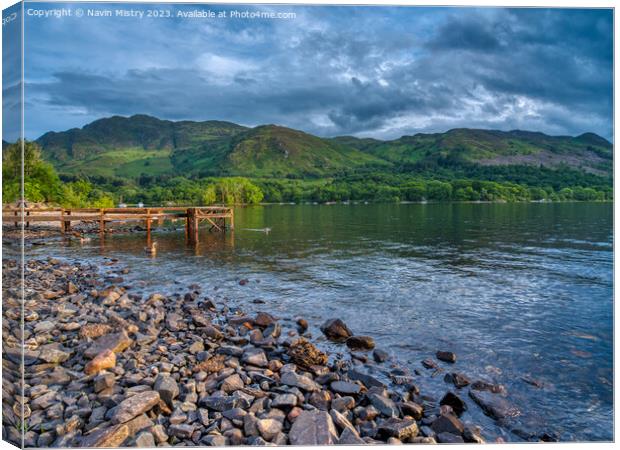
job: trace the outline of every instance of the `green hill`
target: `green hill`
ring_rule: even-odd
[[[590,132],[576,137],[564,136],[549,136],[539,132],[454,129],[444,133],[418,134],[388,141],[367,138],[361,139],[349,136],[330,138],[322,138],[300,131],[274,125],[267,125],[249,128],[229,122],[215,121],[196,122],[190,121],[175,122],[142,115],[136,115],[128,118],[117,116],[96,121],[79,129],[47,133],[37,140],[43,150],[44,157],[51,162],[61,174],[112,176],[135,179],[143,175],[223,176],[236,175],[257,178],[279,177],[300,178],[324,178],[359,169],[398,173],[436,167],[475,166],[490,168],[504,166],[566,168],[607,178],[612,174],[613,148],[610,142]]]
[[[483,166],[510,166],[514,165],[535,166],[542,166],[550,168],[568,167],[603,176],[610,175],[612,171],[613,147],[608,141],[592,133],[587,133],[577,137],[561,136],[549,136],[542,133],[515,130],[508,132],[492,130],[464,129],[454,129],[444,133],[428,134],[417,134],[413,136],[404,136],[396,140],[371,144],[361,141],[365,151],[396,164],[418,164],[442,162],[454,165],[463,164],[475,164]]]

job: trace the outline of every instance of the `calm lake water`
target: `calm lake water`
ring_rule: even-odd
[[[34,255],[53,255],[97,261],[105,257],[116,257],[133,269],[125,281],[145,281],[145,291],[178,292],[197,282],[217,300],[242,307],[246,311],[266,310],[283,317],[303,316],[311,322],[315,338],[321,335],[317,328],[326,318],[342,317],[356,334],[373,335],[379,347],[390,352],[405,368],[420,370],[419,385],[423,393],[439,396],[449,389],[442,376],[432,377],[419,363],[440,349],[457,352],[458,361],[454,368],[474,379],[480,378],[505,384],[509,397],[524,413],[511,425],[499,426],[484,415],[462,390],[462,395],[470,406],[463,419],[482,425],[488,437],[500,435],[509,440],[519,440],[509,429],[556,432],[562,440],[611,440],[613,436],[613,229],[611,204],[566,203],[562,204],[443,204],[276,206],[237,208],[235,237],[202,232],[202,242],[195,248],[186,247],[182,231],[157,232],[153,235],[159,246],[156,259],[143,255],[144,234],[108,236],[102,246],[97,238],[83,246],[73,243],[31,248]],[[523,376],[542,382],[542,389],[525,382]],[[244,229],[271,227],[270,235]],[[344,351],[343,347],[322,343],[333,350]],[[239,279],[248,278],[251,282],[240,287]],[[258,298],[266,304],[251,303]]]

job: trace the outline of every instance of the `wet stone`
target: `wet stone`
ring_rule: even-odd
[[[357,350],[371,350],[375,348],[375,344],[373,338],[369,336],[351,336],[346,340],[346,344],[350,349]]]
[[[353,334],[344,322],[340,319],[328,319],[320,328],[327,338],[336,341],[343,341],[352,336]]]
[[[470,384],[470,380],[464,375],[460,373],[454,372],[453,373],[449,373],[445,375],[444,380],[445,382],[454,384],[455,387],[460,388],[466,387]]]
[[[456,444],[460,444],[465,443],[463,439],[460,435],[456,435],[452,433],[446,432],[441,432],[436,435],[436,439],[438,443]]]
[[[461,421],[456,417],[452,415],[443,415],[434,420],[431,426],[433,431],[438,434],[446,432],[459,435],[464,431],[464,427]]]
[[[378,363],[382,363],[388,360],[389,356],[389,353],[383,350],[379,349],[375,349],[373,352],[373,359]]]
[[[419,432],[416,421],[412,419],[405,419],[391,418],[380,424],[378,428],[378,433],[384,438],[393,437],[402,441],[406,439],[413,438],[417,436]]]
[[[409,415],[417,420],[421,420],[424,410],[422,406],[414,402],[403,402],[398,405],[404,415]]]
[[[445,405],[450,406],[455,413],[459,416],[467,409],[467,404],[457,395],[452,392],[447,392],[444,396],[440,401],[440,405]]]
[[[503,397],[498,394],[494,394],[486,391],[480,391],[470,390],[469,393],[470,397],[476,402],[487,415],[497,420],[520,415],[520,411]]]
[[[436,354],[437,359],[438,359],[445,362],[451,363],[455,363],[456,361],[456,354],[452,352],[446,351],[437,351]]]
[[[377,394],[369,394],[368,398],[372,405],[383,415],[389,417],[398,417],[399,413],[398,408],[394,402],[390,399]]]
[[[376,378],[371,375],[367,374],[355,369],[352,369],[347,372],[349,378],[353,380],[362,382],[367,388],[373,387],[386,388],[385,384]]]

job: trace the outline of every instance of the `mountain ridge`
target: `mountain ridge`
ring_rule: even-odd
[[[455,128],[442,133],[417,133],[390,140],[344,136],[326,138],[274,124],[249,127],[225,121],[178,121],[162,120],[148,115],[138,114],[129,117],[117,116],[99,119],[82,127],[60,132],[48,132],[37,139],[43,150],[43,154],[62,174],[91,174],[135,178],[141,175],[195,175],[199,176],[234,175],[257,177],[318,177],[333,176],[343,171],[364,167],[393,171],[417,165],[448,164],[471,164],[483,166],[536,165],[552,168],[567,167],[606,177],[612,174],[613,145],[602,137],[590,132],[574,136],[551,136],[537,131],[517,130],[506,131],[462,128]]]

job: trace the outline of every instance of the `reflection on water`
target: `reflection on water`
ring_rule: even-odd
[[[419,361],[442,348],[458,353],[458,369],[469,375],[499,382],[507,386],[511,400],[523,409],[522,427],[556,431],[564,439],[608,440],[612,438],[612,329],[612,208],[611,204],[431,204],[407,205],[274,206],[236,209],[237,231],[225,235],[203,231],[198,245],[187,247],[183,231],[154,232],[152,239],[158,243],[156,258],[144,255],[145,234],[107,236],[103,244],[96,239],[82,246],[75,241],[52,247],[32,248],[32,253],[85,258],[116,257],[133,269],[124,282],[165,291],[183,290],[191,283],[199,283],[217,299],[248,310],[267,309],[284,317],[304,316],[317,327],[327,317],[342,317],[355,332],[374,336],[379,344],[413,369],[420,367]],[[492,428],[496,426],[472,405],[465,418]],[[423,381],[430,393],[438,395],[448,389],[440,377]],[[524,379],[542,383],[542,389],[527,383]],[[251,281],[243,287],[237,282],[244,277]],[[272,228],[269,234],[250,229]],[[258,298],[266,304],[252,303]]]

